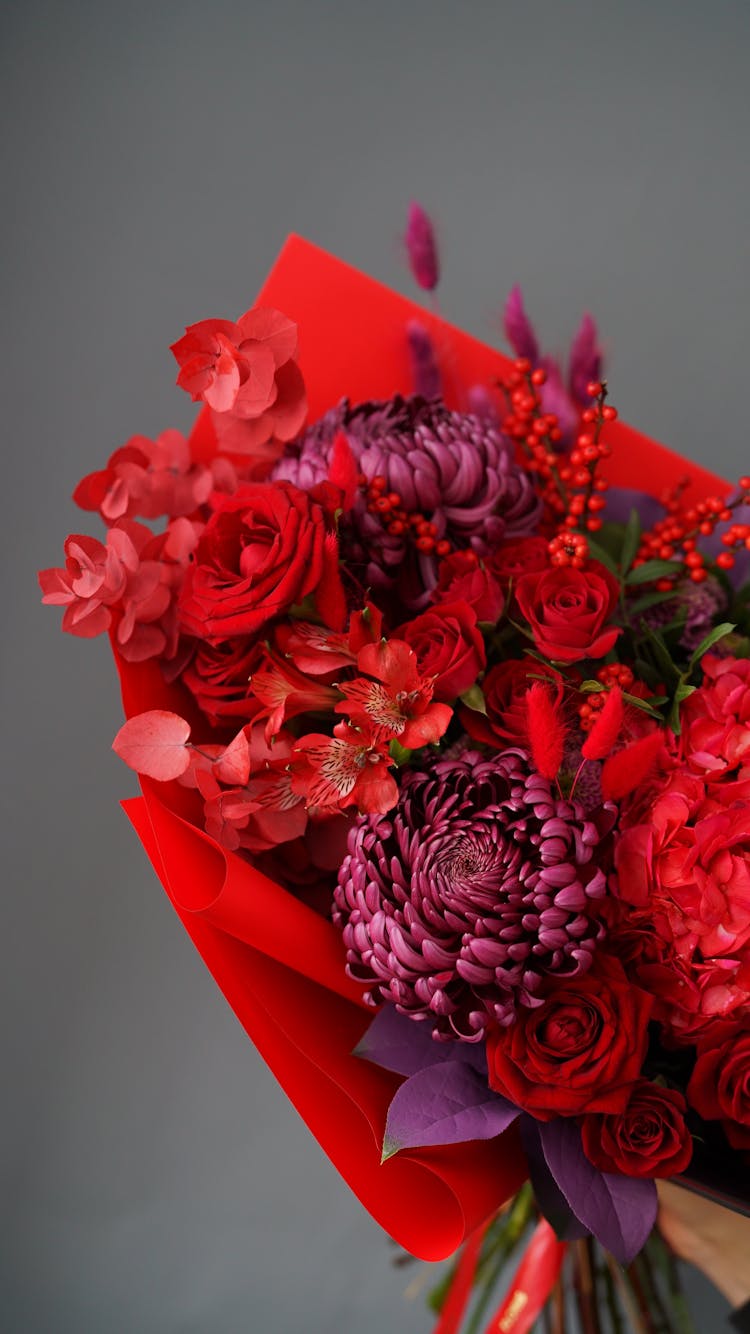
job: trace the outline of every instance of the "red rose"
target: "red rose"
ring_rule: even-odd
[[[539,572],[549,568],[549,552],[547,539],[532,536],[503,543],[490,557],[488,563],[490,569],[504,585],[514,582],[524,575]]]
[[[178,606],[183,630],[211,643],[254,633],[265,623],[312,595],[323,621],[336,629],[340,628],[344,605],[338,570],[338,548],[335,534],[329,529],[323,509],[304,492],[282,480],[274,484],[250,483],[232,496],[224,498],[208,522],[198,542],[193,564],[188,567]]]
[[[620,589],[617,580],[599,562],[590,562],[584,571],[569,567],[559,567],[520,577],[515,589],[516,600],[521,613],[530,625],[536,648],[545,656],[561,662],[576,662],[588,657],[595,658],[602,657],[611,650],[621,630],[606,624],[618,601]]]
[[[393,637],[405,641],[416,652],[420,676],[436,678],[433,699],[442,702],[450,702],[470,688],[486,665],[484,641],[473,609],[465,602],[439,604],[396,630]]]
[[[688,1101],[704,1120],[720,1120],[730,1145],[741,1150],[750,1150],[750,1029],[731,1022],[722,1022],[714,1025],[708,1037],[699,1045],[697,1060],[687,1090]]]
[[[656,1085],[645,1079],[639,1079],[633,1088],[627,1105],[621,1113],[585,1116],[582,1125],[583,1149],[593,1165],[604,1172],[644,1178],[669,1177],[683,1172],[691,1160],[693,1149],[692,1138],[685,1122],[686,1101],[682,1094],[676,1090]]]
[[[473,609],[478,621],[495,624],[503,611],[505,599],[501,585],[485,563],[480,563],[473,550],[457,551],[442,560],[439,566],[438,583],[432,594],[433,601],[437,603],[464,601]]]
[[[534,660],[505,660],[489,670],[481,684],[487,714],[462,706],[460,712],[461,722],[468,734],[474,739],[504,751],[511,744],[528,747],[527,692],[533,683],[533,676],[548,675],[552,684],[559,687],[560,678],[550,669]]]
[[[651,1006],[650,998],[630,984],[618,960],[600,958],[591,972],[562,983],[556,982],[540,1007],[520,1012],[513,1026],[492,1032],[486,1044],[490,1087],[544,1122],[560,1115],[573,1116],[588,1112],[622,1112],[626,1106],[632,1085],[639,1075],[647,1047],[647,1029]]]
[[[263,657],[263,646],[256,640],[244,638],[225,641],[217,644],[199,641],[195,654],[182,673],[181,679],[191,692],[200,708],[214,726],[228,719],[250,720],[261,711],[262,705],[250,692],[250,678]]]

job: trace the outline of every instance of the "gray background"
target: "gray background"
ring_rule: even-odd
[[[443,306],[461,325],[491,336],[505,292],[519,279],[549,344],[561,348],[584,307],[595,311],[609,347],[613,397],[629,421],[728,474],[747,471],[748,135],[748,6],[745,2],[417,2],[65,3],[22,2],[1,7],[3,446],[4,945],[3,1167],[0,1326],[13,1334],[320,1334],[324,1331],[428,1331],[421,1302],[403,1302],[404,1275],[389,1268],[387,1243],[328,1164],[256,1055],[176,922],[116,802],[134,783],[108,750],[120,713],[106,646],[59,635],[57,613],[38,607],[34,568],[58,563],[65,533],[87,523],[66,499],[76,481],[130,435],[188,423],[192,408],[176,388],[168,345],[190,320],[237,314],[249,305],[286,232],[294,229],[408,292],[397,239],[408,198],[418,197],[439,219],[444,259]],[[718,1329],[723,1308],[702,1288],[702,1330]]]

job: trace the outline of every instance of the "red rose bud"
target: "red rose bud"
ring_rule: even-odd
[[[502,614],[505,600],[501,585],[486,564],[479,562],[473,552],[458,551],[442,560],[439,566],[438,583],[432,594],[434,603],[464,601],[473,609],[478,621],[494,624]]]
[[[439,264],[436,240],[433,225],[428,215],[417,202],[412,202],[409,206],[405,239],[409,262],[413,276],[420,287],[424,290],[431,291],[436,288],[439,278]]]
[[[519,1010],[514,1025],[496,1030],[488,1037],[487,1048],[490,1086],[541,1121],[588,1112],[621,1112],[626,1107],[633,1082],[639,1075],[646,1052],[651,998],[632,986],[618,961],[598,954],[592,971],[569,980],[560,978],[547,991],[544,1005],[530,1010]]]
[[[692,1157],[693,1147],[692,1138],[685,1122],[686,1101],[682,1094],[676,1090],[656,1085],[645,1079],[639,1079],[633,1087],[626,1107],[619,1113],[585,1116],[582,1125],[582,1140],[584,1151],[592,1164],[604,1173],[618,1173],[632,1177],[652,1178],[673,1176],[685,1171]]]
[[[606,625],[618,602],[620,589],[618,582],[603,565],[592,560],[584,571],[568,566],[522,576],[516,585],[515,594],[519,609],[529,624],[537,650],[550,660],[571,663],[587,658],[602,657],[611,650],[622,630]]]

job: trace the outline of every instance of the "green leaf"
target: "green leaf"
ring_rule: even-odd
[[[598,681],[593,679],[588,679],[583,681],[579,687],[579,690],[584,693],[600,693],[605,689],[604,685]]]
[[[672,577],[683,572],[684,568],[681,562],[660,560],[650,560],[631,569],[625,579],[626,584],[630,586],[652,582],[665,577]]]
[[[479,684],[475,683],[460,696],[460,700],[471,710],[482,713],[486,716],[487,712],[485,698],[482,690]]]
[[[638,708],[650,716],[662,721],[662,717],[658,707],[654,705],[652,701],[643,699],[623,692],[622,697],[625,702]],[[667,704],[667,696],[653,698],[662,698],[662,704]]]
[[[672,682],[676,684],[681,680],[681,674],[673,660],[662,635],[647,627],[644,627],[644,637],[653,652],[657,667],[663,675],[663,682],[667,687]]]
[[[614,558],[602,546],[587,535],[587,543],[590,556],[602,564],[619,580],[620,578],[620,571]]]
[[[632,602],[626,604],[628,612],[632,617],[636,617],[641,613],[651,607],[673,600],[675,594],[671,591],[667,592],[652,591],[643,595]]]
[[[398,767],[402,766],[410,761],[412,754],[411,750],[402,746],[396,739],[391,739],[389,746],[389,752]]]
[[[689,672],[692,672],[704,655],[711,647],[736,629],[736,625],[732,623],[722,623],[712,629],[710,633],[706,636],[692,655],[689,662]]]
[[[640,543],[641,529],[640,518],[637,510],[632,508],[626,526],[620,556],[620,566],[623,574],[627,573],[637,552]]]

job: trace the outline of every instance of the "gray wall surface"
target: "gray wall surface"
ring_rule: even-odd
[[[0,1328],[10,1334],[362,1334],[429,1331],[421,1301],[403,1301],[407,1276],[389,1266],[389,1244],[343,1185],[263,1066],[182,932],[117,803],[135,784],[108,748],[121,716],[107,646],[61,636],[56,612],[39,607],[35,568],[58,563],[66,533],[90,526],[67,499],[76,481],[132,434],[188,425],[192,412],[167,349],[188,321],[245,310],[288,231],[295,230],[407,292],[398,238],[408,199],[417,197],[439,220],[445,271],[441,302],[454,320],[482,336],[495,337],[503,296],[518,279],[549,345],[561,349],[584,308],[595,312],[609,348],[612,396],[629,422],[728,475],[748,471],[746,389],[750,188],[747,174],[749,11],[746,0],[525,0],[341,0],[145,3],[20,0],[0,7],[3,376],[3,860],[3,1052]],[[725,1308],[699,1283],[702,1331],[720,1330]]]

